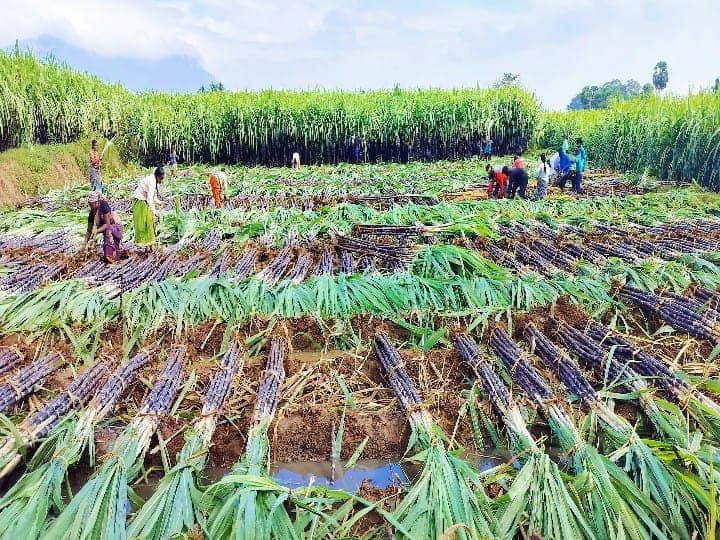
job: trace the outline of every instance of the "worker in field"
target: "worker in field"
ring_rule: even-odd
[[[537,185],[535,199],[540,200],[546,196],[548,186],[552,180],[555,172],[546,157],[546,154],[542,153],[540,156],[540,163],[536,173]]]
[[[492,166],[488,165],[488,183],[487,192],[489,198],[497,198],[501,199],[505,197],[506,187],[508,180],[508,176],[505,171],[507,166],[500,170],[496,170]]]
[[[299,152],[293,152],[292,156],[291,167],[294,169],[300,169],[301,165],[300,155]]]
[[[557,176],[556,184],[560,189],[563,192],[568,179],[571,179],[572,175],[572,170],[573,160],[566,151],[565,152],[562,147],[558,151],[558,155],[556,172]]]
[[[139,246],[149,248],[155,244],[156,240],[156,226],[159,221],[160,215],[160,211],[159,207],[164,204],[159,198],[159,192],[164,181],[165,173],[163,167],[157,167],[153,174],[141,178],[138,183],[133,193],[133,204],[132,208],[133,216],[133,223],[135,235],[135,243]]]
[[[583,146],[583,142],[582,138],[577,138],[576,143],[575,170],[575,174],[573,178],[572,188],[574,193],[578,194],[582,194],[582,186],[583,174],[586,166],[587,158],[586,152]]]
[[[91,148],[89,154],[89,163],[88,174],[90,186],[93,191],[103,191],[103,186],[101,174],[102,156],[97,150],[97,142],[94,138],[91,142]]]
[[[481,159],[484,159],[489,162],[491,158],[492,154],[492,150],[493,142],[489,134],[486,140],[485,138],[482,156],[481,155]]]
[[[176,175],[178,166],[178,160],[177,153],[173,145],[170,148],[168,161],[167,166],[170,171],[170,176],[173,177]]]
[[[569,146],[568,135],[566,132],[563,136],[562,146],[561,147],[565,154],[569,154]]]
[[[517,154],[513,156],[513,168],[520,168],[524,169],[525,165],[524,161],[520,158],[519,154]]]
[[[518,191],[521,198],[526,199],[527,197],[527,188],[529,180],[528,174],[524,167],[517,167],[509,168],[505,167],[504,170],[509,169],[507,173],[508,175],[508,198],[513,199]]]
[[[226,173],[222,171],[216,171],[210,174],[209,181],[215,207],[219,209],[226,198],[228,187],[228,182]]]
[[[95,229],[95,234],[103,234],[103,257],[106,262],[111,264],[126,256],[122,249],[123,229],[122,224],[118,216],[111,208],[107,200],[104,199],[100,191],[91,191],[88,197],[90,209],[87,222],[87,229],[82,249],[86,249]]]
[[[354,155],[355,163],[358,164],[361,162],[362,154],[362,138],[357,134],[354,141]]]

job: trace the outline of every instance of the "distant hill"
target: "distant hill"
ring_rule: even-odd
[[[51,54],[60,61],[64,61],[71,67],[88,72],[109,83],[120,83],[132,91],[157,90],[171,92],[195,92],[202,86],[207,86],[217,78],[201,67],[196,59],[186,56],[171,56],[156,60],[148,60],[124,57],[106,57],[83,50],[55,37],[44,35],[35,39],[19,41],[21,49],[29,48],[38,56],[43,58]]]

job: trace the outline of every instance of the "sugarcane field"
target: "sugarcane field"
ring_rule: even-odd
[[[163,85],[193,74],[186,58],[175,72],[153,56],[147,63],[158,85],[132,86],[144,63],[112,72],[112,40],[121,38],[138,63],[144,47],[113,31],[112,7],[87,34],[108,33],[94,45],[98,74],[62,60],[70,45],[43,56],[19,38],[0,51],[0,539],[354,539],[691,540],[720,537],[720,94],[720,80],[711,88],[667,91],[667,61],[656,63],[651,84],[588,86],[562,111],[546,96],[562,85],[539,86],[528,67],[531,91],[511,72],[493,84],[404,84],[414,69],[374,59],[401,82],[387,89],[325,90],[326,74],[294,71],[273,59],[311,29],[286,21],[280,11],[258,16],[258,26],[275,19],[287,36],[249,32],[246,43],[262,43],[263,58],[238,59],[230,41],[224,45],[225,74],[257,72],[259,82],[185,90]],[[213,31],[189,3],[138,6],[119,0],[128,12],[163,16],[162,37],[147,39],[146,47],[220,39],[234,23],[232,6],[206,6]],[[18,2],[0,32],[26,32],[35,16]],[[355,56],[349,66],[326,68],[346,77],[380,71]],[[83,18],[56,14],[48,4],[43,17],[81,30]],[[314,45],[297,58],[318,59]],[[692,25],[700,44],[713,40]]]

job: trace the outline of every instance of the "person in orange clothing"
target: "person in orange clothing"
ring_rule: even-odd
[[[487,191],[489,197],[493,197],[501,199],[505,197],[505,188],[508,180],[508,176],[503,167],[503,171],[498,171],[491,168],[488,172],[488,177],[489,181]]]
[[[209,181],[215,207],[218,208],[222,206],[222,201],[226,198],[227,190],[227,176],[225,172],[221,171],[216,171],[211,173]]]

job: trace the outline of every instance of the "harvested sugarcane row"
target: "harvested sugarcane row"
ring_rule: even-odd
[[[205,251],[210,252],[216,251],[219,246],[222,239],[222,229],[216,227],[211,230],[204,238],[202,243],[202,247]]]
[[[247,250],[236,264],[234,268],[236,279],[242,280],[249,276],[253,271],[258,256],[258,252],[256,248],[250,246]]]
[[[264,281],[270,285],[276,285],[286,273],[289,265],[292,259],[292,247],[286,245],[278,254],[271,262],[271,263],[257,274],[256,273],[256,278]]]
[[[367,273],[371,273],[377,270],[375,263],[375,261],[373,257],[367,255],[363,255],[358,262],[358,268],[362,271]]]
[[[351,252],[346,250],[341,250],[341,259],[340,272],[344,274],[351,275],[354,271],[355,265],[354,258]]]
[[[720,293],[704,287],[699,286],[694,288],[691,291],[692,296],[705,306],[720,312]]]
[[[111,413],[120,397],[127,388],[135,379],[140,370],[146,365],[149,359],[149,353],[144,350],[137,354],[116,370],[116,371],[108,380],[93,399],[89,407],[96,411],[97,418],[102,419]]]
[[[398,260],[407,263],[412,262],[414,255],[414,251],[410,248],[377,243],[336,233],[334,240],[338,248],[344,250],[380,258],[386,261],[393,260]]]
[[[481,351],[476,342],[469,336],[465,334],[461,334],[455,337],[455,345],[463,361],[473,370],[474,374],[480,381],[496,413],[501,417],[505,415],[509,409],[514,403],[508,389],[497,376],[488,362],[483,356]]]
[[[46,377],[52,373],[64,363],[62,356],[56,352],[51,352],[28,366],[12,377],[3,384],[0,385],[0,412],[5,412],[9,410],[18,403],[23,400],[35,391],[36,386],[42,384]]]
[[[0,478],[3,478],[13,471],[22,459],[22,449],[35,444],[40,439],[44,438],[70,410],[84,406],[91,397],[107,373],[107,366],[100,361],[87,372],[75,378],[66,391],[57,396],[40,409],[26,418],[17,428],[17,433],[5,438],[0,445]]]
[[[556,347],[554,343],[543,334],[534,324],[530,323],[525,328],[524,332],[525,338],[530,345],[530,350],[542,361],[546,368],[553,372],[569,391],[577,396],[587,408],[597,401],[597,395],[594,389],[583,375],[580,369],[570,357],[563,351]]]
[[[315,271],[315,275],[318,276],[327,274],[330,275],[333,273],[334,263],[334,256],[333,252],[329,247],[325,247],[325,248]]]
[[[426,229],[422,224],[408,225],[395,225],[373,224],[367,224],[355,223],[352,228],[353,235],[360,236],[420,236],[426,233]]]
[[[286,345],[282,340],[277,339],[273,339],[271,343],[264,374],[261,384],[258,391],[254,415],[254,424],[257,424],[261,419],[273,416],[277,405],[281,386],[285,378],[284,359],[285,359]]]
[[[48,538],[96,538],[121,539],[126,537],[125,529],[129,486],[139,473],[152,438],[162,418],[170,411],[174,399],[182,383],[182,368],[186,349],[182,346],[174,346],[171,350],[164,368],[140,408],[137,415],[126,427],[113,444],[112,451],[104,458],[102,466],[73,498],[65,509],[46,532]],[[104,511],[98,513],[98,500],[103,506]]]
[[[518,239],[522,235],[513,228],[500,223],[499,222],[496,226],[497,233],[504,238]]]
[[[233,342],[228,348],[221,361],[208,387],[203,407],[203,416],[205,416],[205,411],[219,410],[224,402],[230,390],[232,383],[232,379],[237,372],[241,363],[243,357],[241,347],[237,342]]]
[[[683,304],[670,298],[664,298],[652,293],[646,292],[625,284],[620,290],[620,295],[623,300],[633,303],[642,308],[656,313],[671,326],[692,336],[707,339],[716,345],[720,340],[720,332],[715,324],[702,315],[697,313]]]
[[[567,252],[568,254],[577,259],[581,259],[592,262],[595,264],[602,265],[605,261],[604,255],[592,248],[578,244],[574,242],[565,242],[561,244],[560,248]]]
[[[229,255],[227,250],[223,250],[223,251],[215,263],[210,272],[210,277],[218,277],[224,274],[227,270],[229,266]]]
[[[165,280],[169,275],[176,275],[179,260],[176,253],[170,253],[165,259],[148,278],[148,282],[157,282]]]
[[[505,251],[495,244],[493,243],[488,243],[484,248],[491,260],[497,264],[519,273],[523,273],[527,271],[525,266],[511,254]]]
[[[283,243],[283,247],[292,248],[296,248],[300,247],[300,240],[296,231],[292,230],[288,232],[288,233]]]
[[[554,242],[559,238],[558,233],[546,224],[540,221],[535,221],[532,225],[532,229],[535,233],[549,241]]]
[[[671,291],[663,292],[664,297],[670,298],[685,306],[696,313],[703,315],[707,319],[712,322],[716,322],[720,321],[720,312],[709,306],[705,305],[694,298],[677,294]]]
[[[4,375],[18,366],[22,360],[22,354],[16,349],[12,347],[8,347],[6,348],[0,348],[0,376]]]
[[[401,408],[406,414],[410,414],[415,408],[421,405],[422,399],[413,382],[410,378],[406,370],[401,356],[386,334],[380,333],[375,335],[375,347],[378,358],[389,381],[398,398]]]
[[[296,283],[300,283],[305,280],[312,266],[313,259],[311,254],[307,253],[298,257],[294,268],[290,272],[287,277],[287,279]]]
[[[626,262],[633,264],[640,262],[641,258],[640,254],[635,250],[628,247],[617,244],[609,245],[594,241],[590,241],[586,243],[589,248],[607,257],[616,257]]]
[[[544,380],[530,365],[519,347],[508,335],[505,331],[498,327],[494,327],[490,335],[489,345],[501,360],[506,369],[524,390],[535,400],[539,402],[543,402],[553,398],[553,393]]]
[[[576,259],[552,245],[540,240],[533,240],[532,247],[538,254],[548,260],[551,264],[562,267],[571,271],[575,268]]]
[[[512,247],[515,257],[523,263],[532,267],[543,275],[549,276],[556,273],[559,269],[548,260],[522,243],[516,242]]]

